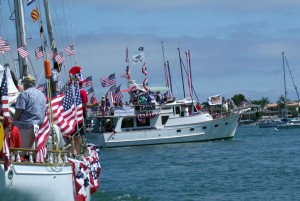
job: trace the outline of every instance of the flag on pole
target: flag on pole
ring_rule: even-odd
[[[26,47],[24,46],[20,46],[22,47],[17,48],[17,50],[22,58],[26,58],[29,54]]]
[[[65,60],[63,56],[63,53],[61,52],[55,56],[55,59],[57,62],[59,64],[63,63]]]
[[[2,109],[3,116],[8,117],[6,118],[10,118],[9,111],[9,101],[8,90],[7,81],[6,70],[4,70],[4,72],[0,88],[0,95],[1,99]]]
[[[92,76],[91,76],[87,77],[87,78],[82,80],[81,83],[82,81],[82,87],[94,86],[93,85],[92,80]]]
[[[208,99],[209,106],[210,105],[221,105],[222,103],[222,95],[213,95],[215,96],[210,96]]]
[[[120,90],[121,85],[120,85],[115,89],[114,96],[114,102],[118,103],[122,100],[123,96]]]
[[[57,54],[57,48],[53,48],[50,52],[49,59],[50,57],[50,60],[54,58]]]
[[[132,62],[135,63],[139,63],[144,61],[144,54],[142,51],[142,53],[135,55],[132,57]]]
[[[43,46],[40,46],[36,48],[35,51],[35,58],[36,60],[43,57],[44,55]]]
[[[67,56],[71,56],[75,54],[74,45],[69,45],[71,46],[68,46],[65,48]]]
[[[116,83],[115,73],[112,74],[107,77],[101,78],[100,80],[102,87],[106,87],[108,86],[115,85]]]
[[[146,76],[147,76],[147,72],[146,63],[145,61],[142,67],[142,73]]]
[[[171,97],[173,97],[172,92],[171,78],[169,70],[169,63],[170,62],[166,61],[164,66],[165,68],[166,85],[166,87],[170,88],[169,89],[168,92],[168,96]]]
[[[0,39],[0,52],[7,52],[11,50],[10,46],[8,42],[8,41]]]
[[[92,94],[94,91],[93,87],[90,87],[87,91],[88,95]]]

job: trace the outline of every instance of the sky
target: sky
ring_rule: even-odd
[[[284,94],[284,78],[282,52],[284,52],[288,63],[285,64],[286,70],[288,65],[292,74],[286,71],[286,85],[289,99],[296,100],[297,95],[291,78],[291,74],[297,87],[300,83],[300,22],[300,1],[290,0],[254,0],[250,1],[230,0],[187,0],[183,1],[175,0],[170,1],[112,0],[108,1],[98,0],[49,0],[56,41],[59,50],[63,51],[65,47],[71,44],[75,45],[76,56],[68,57],[64,65],[65,80],[69,68],[76,65],[80,66],[85,77],[92,75],[95,92],[98,99],[107,92],[108,88],[101,87],[100,78],[116,73],[117,85],[121,84],[121,89],[127,89],[126,79],[119,77],[125,73],[126,66],[125,59],[127,46],[129,51],[129,59],[139,53],[138,48],[143,46],[148,73],[147,78],[149,86],[165,86],[165,80],[163,64],[165,60],[169,60],[173,92],[175,98],[184,98],[179,59],[179,51],[185,64],[185,50],[190,50],[192,82],[195,93],[194,98],[203,103],[210,96],[221,94],[227,99],[232,97],[236,94],[241,94],[252,100],[259,100],[263,97],[267,97],[272,102],[276,102],[280,96]],[[37,1],[28,7],[25,3],[25,21],[27,29],[27,45],[32,57],[33,68],[37,77],[42,77],[40,82],[44,82],[43,77],[43,60],[34,60],[34,49],[41,44],[38,23],[33,23],[29,13],[37,6],[41,6],[43,2]],[[17,58],[13,21],[9,20],[13,6],[10,0],[1,0],[1,20],[0,33],[2,38],[8,40],[13,48],[10,58]],[[142,83],[145,77],[141,72],[142,63],[134,64],[130,62],[131,76],[137,83]],[[10,62],[7,58],[0,54],[0,62]],[[185,93],[188,97],[186,75],[184,75]],[[41,12],[42,21],[46,16]]]

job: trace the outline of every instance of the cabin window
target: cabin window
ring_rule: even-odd
[[[114,119],[107,118],[109,119],[105,119],[104,126],[105,124],[105,131],[108,132],[112,132],[113,130],[114,128],[115,130],[115,124]]]
[[[190,131],[194,131],[194,128],[190,128]]]
[[[175,114],[180,114],[180,107],[176,107],[175,110]]]
[[[180,128],[178,131],[177,129],[177,133],[180,133],[181,132]]]
[[[226,122],[225,125],[228,125],[228,122]]]
[[[168,120],[169,116],[163,116],[161,117],[162,123],[162,125],[165,125]]]
[[[206,129],[208,127],[204,126],[203,129]]]
[[[137,126],[138,127],[150,126],[150,118],[143,118],[140,122],[138,119],[136,120]]]
[[[218,127],[218,124],[216,124],[215,127]]]
[[[124,118],[122,121],[121,128],[130,128],[134,127],[134,122],[133,118]]]

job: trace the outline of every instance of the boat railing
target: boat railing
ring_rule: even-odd
[[[22,148],[9,148],[10,152],[10,162],[13,163],[43,163],[41,162],[37,162],[37,151],[36,149]],[[54,164],[60,164],[67,163],[70,156],[70,154],[68,151],[60,150],[47,150],[47,155],[45,163]]]

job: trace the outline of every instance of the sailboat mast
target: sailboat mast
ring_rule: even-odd
[[[180,65],[181,71],[182,83],[183,87],[184,99],[186,97],[185,92],[184,82],[183,78],[182,65],[182,61],[179,48],[177,48],[178,50]]]
[[[49,39],[50,45],[50,49],[53,50],[56,48],[54,37],[53,28],[52,24],[51,15],[49,7],[49,3],[48,0],[44,0],[44,4],[46,20],[47,27]]]
[[[26,36],[25,27],[24,12],[23,1],[21,0],[14,0],[15,15],[15,19],[17,43],[17,48],[18,48],[22,46],[26,46]],[[18,54],[19,67],[19,71],[20,79],[24,78],[22,77],[28,75],[28,62],[27,57],[23,58]]]
[[[284,57],[285,59],[284,52],[282,52],[283,65],[283,69],[284,81],[284,93],[285,91],[284,100],[284,104],[286,112],[286,116],[288,114],[287,107],[287,102],[286,104],[287,99],[287,95],[286,82],[285,67],[285,61]]]

